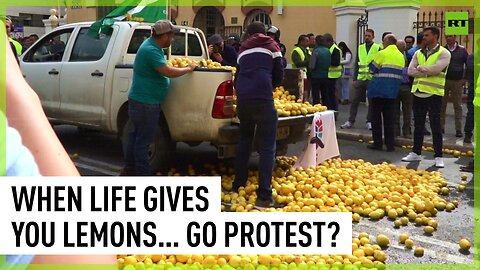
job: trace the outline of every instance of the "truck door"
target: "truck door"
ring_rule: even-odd
[[[102,120],[106,115],[105,102],[105,91],[105,85],[109,68],[109,62],[115,37],[118,31],[118,27],[114,25],[106,35],[102,35],[98,40],[87,35],[89,27],[84,27],[80,28],[73,44],[71,53],[62,68],[62,75],[60,79],[60,106],[62,114],[62,119],[68,122],[97,126],[101,124]]]
[[[64,59],[68,53],[71,43],[70,38],[74,28],[71,28],[54,31],[43,37],[21,57],[20,64],[23,72],[28,82],[38,95],[42,103],[43,108],[46,114],[50,118],[57,118],[60,105],[60,93],[59,89],[60,83],[61,70]]]

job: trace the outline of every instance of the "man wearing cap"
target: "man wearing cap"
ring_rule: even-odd
[[[183,68],[177,68],[168,66],[166,57],[164,53],[163,48],[169,47],[174,37],[175,27],[169,20],[159,20],[152,27],[152,36],[144,41],[139,48],[133,66],[133,80],[128,97],[128,110],[129,118],[133,125],[133,129],[128,133],[128,141],[125,149],[125,165],[121,175],[153,175],[149,162],[148,149],[149,145],[153,143],[155,134],[157,129],[161,114],[161,105],[169,93],[170,78],[178,77],[193,71],[197,65],[192,64]]]
[[[22,53],[23,49],[21,44],[15,40],[11,38],[12,26],[12,22],[10,18],[8,17],[6,17],[6,31],[8,38],[9,43],[10,43],[12,48],[15,48],[15,52],[17,56],[20,56]]]
[[[215,34],[208,38],[208,44],[209,44],[208,48],[209,54],[211,59],[218,62],[224,66],[236,66],[237,53],[233,47],[225,43],[222,37],[218,34]]]
[[[247,38],[241,45],[235,81],[235,85],[237,93],[237,113],[240,120],[240,138],[235,163],[235,180],[233,184],[234,191],[246,186],[248,178],[248,162],[254,137],[258,137],[259,145],[258,150],[260,155],[259,166],[259,184],[255,206],[259,208],[265,208],[273,206],[274,201],[272,196],[271,181],[274,163],[277,122],[277,112],[274,105],[272,90],[279,85],[283,79],[284,69],[282,63],[282,55],[276,42],[271,38],[267,36],[264,24],[260,22],[254,22],[247,26],[246,32]]]
[[[286,51],[286,47],[280,40],[280,29],[275,26],[272,25],[267,31],[267,35],[271,37],[274,41],[275,40],[281,51],[282,55],[283,66],[286,67],[287,63],[287,59],[285,57]]]

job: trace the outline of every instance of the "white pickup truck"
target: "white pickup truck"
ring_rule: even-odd
[[[61,26],[41,38],[21,56],[20,63],[27,80],[40,97],[44,109],[52,124],[67,124],[116,134],[124,141],[129,127],[127,108],[128,91],[132,81],[134,58],[140,44],[150,36],[150,25],[134,22],[116,22],[109,32],[98,39],[91,38],[87,33],[91,24],[87,22]],[[172,80],[170,93],[162,106],[163,114],[159,122],[159,130],[154,143],[150,148],[151,163],[154,170],[159,170],[166,164],[175,150],[176,142],[185,142],[193,146],[205,141],[217,146],[219,158],[229,158],[234,156],[239,136],[238,127],[233,110],[233,94],[232,74],[230,70],[197,68],[194,72]],[[181,27],[167,53],[169,60],[184,56],[193,59],[208,59],[206,40],[202,30],[186,27]],[[295,117],[280,118],[277,133],[277,148],[284,152],[288,144],[296,142],[305,138],[306,125],[311,121],[311,117],[299,116]]]

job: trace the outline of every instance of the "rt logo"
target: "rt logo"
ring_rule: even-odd
[[[445,28],[445,34],[448,35],[467,35],[469,34],[468,29],[469,31],[469,23],[468,12],[446,12],[445,15],[445,19],[446,23]]]

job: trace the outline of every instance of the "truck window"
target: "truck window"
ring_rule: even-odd
[[[70,38],[73,28],[69,28],[71,29],[66,29],[55,32],[49,35],[44,38],[31,49],[24,58],[24,62],[59,62],[62,60],[66,46]]]
[[[189,32],[188,37],[188,55],[191,56],[202,56],[202,47],[198,37],[194,34],[190,34]]]
[[[91,37],[87,34],[90,28],[82,28],[79,33],[75,42],[69,62],[97,61],[101,59],[105,53],[111,37],[114,28],[110,28],[109,32],[102,36],[98,39]]]
[[[184,56],[185,54],[185,33],[175,33],[174,39],[171,45],[171,54],[174,55],[179,55]]]
[[[136,54],[140,46],[145,40],[151,36],[151,30],[149,29],[136,29],[133,34],[128,47],[127,53],[130,54]]]

